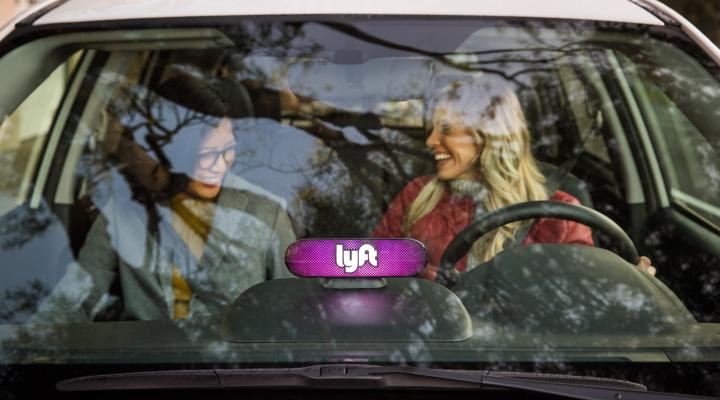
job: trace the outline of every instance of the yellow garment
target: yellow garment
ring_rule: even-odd
[[[192,295],[192,290],[181,274],[180,270],[173,264],[172,271],[172,282],[174,298],[173,319],[186,319],[189,315],[189,306]]]
[[[211,228],[215,209],[214,203],[193,198],[185,194],[180,194],[170,199],[170,207],[172,211],[172,225],[182,240],[197,259],[200,260]],[[173,319],[183,319],[189,317],[189,307],[192,296],[192,289],[182,275],[180,269],[173,265],[172,270],[172,283],[174,299]]]

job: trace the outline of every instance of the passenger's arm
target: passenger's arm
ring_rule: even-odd
[[[109,224],[106,218],[100,214],[89,231],[86,241],[80,251],[77,262],[72,263],[64,275],[48,297],[42,303],[31,322],[38,323],[62,323],[90,321],[98,314],[119,299],[110,299],[108,292],[110,287],[117,275],[118,257],[112,245],[108,229]]]
[[[294,276],[287,270],[285,263],[285,253],[288,247],[297,239],[293,229],[291,221],[286,211],[282,206],[277,206],[278,211],[273,228],[274,233],[276,236],[276,240],[272,247],[269,256],[268,254],[269,265],[267,266],[270,278],[274,279]]]

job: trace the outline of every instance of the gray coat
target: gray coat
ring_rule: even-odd
[[[65,322],[112,318],[139,320],[171,319],[174,301],[172,282],[172,266],[177,265],[193,292],[190,304],[190,316],[218,313],[246,289],[265,280],[290,276],[284,265],[285,250],[296,239],[283,200],[276,197],[234,175],[227,175],[217,203],[213,223],[201,259],[197,261],[170,225],[172,211],[166,205],[155,205],[159,220],[157,236],[149,234],[147,212],[141,204],[128,200],[110,200],[93,225],[77,260],[68,270],[33,319],[37,322]]]

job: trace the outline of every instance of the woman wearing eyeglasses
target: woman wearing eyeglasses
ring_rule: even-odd
[[[283,200],[246,181],[230,171],[237,154],[239,132],[252,121],[251,112],[239,85],[229,81],[212,80],[202,81],[183,75],[166,81],[156,89],[159,94],[147,113],[125,108],[118,117],[118,122],[125,129],[124,140],[109,158],[121,165],[115,175],[123,175],[113,186],[112,194],[93,225],[75,263],[69,269],[35,316],[36,321],[138,320],[181,319],[210,314],[218,314],[243,291],[260,282],[289,275],[284,265],[284,250],[296,239]],[[184,125],[160,126],[169,114],[182,116]],[[136,123],[137,114],[152,115],[145,125]],[[133,120],[135,126],[150,126],[128,133],[129,124],[124,120]],[[128,188],[126,196],[121,188],[124,183]]]

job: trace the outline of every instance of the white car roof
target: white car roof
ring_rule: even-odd
[[[647,11],[628,0],[268,0],[264,1],[230,0],[70,0],[39,18],[33,25],[132,19],[238,15],[308,15],[341,14],[428,15],[463,16],[504,16],[607,21],[659,25],[664,23]]]

